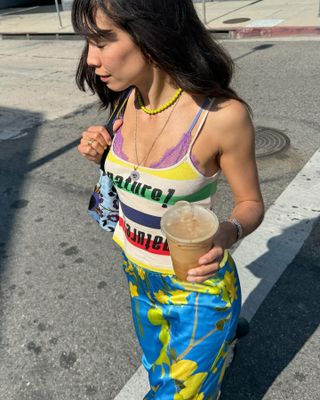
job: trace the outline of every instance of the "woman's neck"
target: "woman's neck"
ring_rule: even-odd
[[[152,68],[149,75],[145,76],[143,80],[136,85],[137,90],[139,91],[142,97],[145,106],[151,109],[155,109],[162,105],[172,98],[177,91],[178,87],[173,81],[171,77],[166,73],[157,68]]]

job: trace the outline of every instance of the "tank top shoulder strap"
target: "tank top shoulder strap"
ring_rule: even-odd
[[[208,116],[210,110],[215,100],[215,96],[214,98],[206,98],[199,111],[196,117],[197,118],[196,123],[199,118],[201,114],[203,114],[202,118],[200,122],[197,130],[194,136],[193,137],[191,142],[189,146],[189,150],[188,152],[189,154],[191,150],[193,145],[198,137],[201,131]],[[194,122],[193,126],[193,128],[195,124]]]
[[[194,127],[198,121],[201,115],[201,114],[206,106],[209,100],[207,97],[202,104],[199,108],[199,109],[190,126],[187,132],[187,133],[191,133]]]

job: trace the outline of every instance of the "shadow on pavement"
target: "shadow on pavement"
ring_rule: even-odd
[[[258,51],[266,50],[274,46],[274,44],[260,44],[262,45],[255,46],[252,50],[237,57],[233,58],[233,61],[237,61],[241,59]]]
[[[36,139],[38,134],[38,128],[32,128],[29,133],[26,129],[23,136],[17,139],[0,140],[0,241],[0,344],[2,340],[3,324],[4,318],[3,314],[4,308],[4,299],[7,295],[6,290],[11,290],[4,285],[7,275],[11,272],[6,270],[6,263],[13,233],[17,219],[17,213],[28,205],[28,200],[23,198],[24,187],[29,159]],[[0,115],[4,117],[0,127],[0,137],[6,135],[6,129],[10,129],[9,120],[23,121],[17,125],[22,126],[24,121],[36,121],[40,123],[42,119],[41,113],[32,113],[24,110],[12,109],[0,107]],[[5,123],[5,119],[9,117],[8,124]]]
[[[250,334],[238,344],[237,356],[226,377],[224,382],[221,400],[258,400],[262,399],[275,380],[286,368],[308,341],[318,327],[320,320],[320,309],[319,296],[320,290],[319,265],[320,219],[316,220],[302,221],[285,230],[282,235],[271,238],[268,243],[269,251],[247,267],[257,276],[261,277],[261,283],[251,294],[244,304],[244,308],[251,302],[259,288],[267,277],[267,271],[262,271],[262,266],[267,267],[271,254],[279,251],[279,245],[295,239],[306,224],[314,224],[312,231],[297,255],[274,286],[265,299],[250,323]],[[306,370],[306,375],[299,373],[292,375],[301,385],[306,380],[308,372]]]
[[[251,3],[243,5],[243,6],[236,8],[232,9],[226,13],[218,16],[215,18],[213,18],[206,22],[208,23],[212,22],[220,18],[224,17],[242,9],[246,8],[262,1],[263,0],[253,0]]]
[[[39,159],[29,164],[27,168],[27,172],[29,172],[43,165],[70,150],[76,147],[79,143],[79,139],[77,139],[58,149]]]

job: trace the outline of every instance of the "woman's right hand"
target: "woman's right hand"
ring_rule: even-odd
[[[86,131],[82,133],[82,137],[77,149],[83,156],[89,160],[99,164],[102,156],[106,148],[111,145],[112,139],[106,128],[101,125],[89,127]],[[113,127],[113,131],[116,131],[122,124],[122,119],[117,119],[114,123]]]

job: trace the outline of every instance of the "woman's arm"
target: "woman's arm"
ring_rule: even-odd
[[[220,130],[217,142],[219,149],[219,161],[220,167],[224,173],[233,193],[234,207],[230,215],[230,219],[234,218],[241,224],[244,237],[252,232],[259,226],[263,219],[264,209],[263,201],[259,185],[257,169],[255,158],[255,145],[254,130],[250,116],[245,106],[241,103],[234,100],[229,100],[227,105],[222,108],[218,111],[220,115],[215,118],[216,129]],[[230,248],[237,240],[237,230],[235,224],[229,221],[226,221],[221,223],[218,231],[214,238],[214,247],[206,254],[199,259],[200,266],[189,271],[189,281],[202,282],[212,276],[219,268],[219,263],[223,256],[224,250]]]

